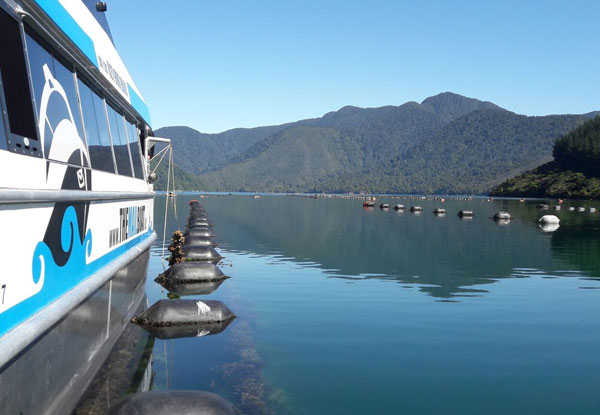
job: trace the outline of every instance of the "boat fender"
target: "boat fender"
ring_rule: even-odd
[[[159,282],[163,281],[170,282],[175,284],[180,283],[195,283],[204,282],[221,281],[229,277],[224,274],[219,267],[212,263],[196,262],[180,262],[170,267],[163,273],[158,276],[155,281]]]
[[[160,280],[157,277],[156,281],[172,294],[179,296],[186,296],[207,295],[217,290],[224,281],[223,280],[208,282],[180,283],[175,283],[170,281]]]
[[[191,248],[199,246],[208,246],[217,247],[218,243],[214,242],[211,237],[191,237],[189,241],[181,247],[183,248],[181,249]]]
[[[124,398],[108,410],[107,415],[170,415],[174,414],[199,415],[235,415],[240,413],[231,403],[220,396],[210,392],[200,391],[150,391],[137,393]]]
[[[157,302],[140,314],[132,319],[132,322],[144,326],[175,326],[222,322],[235,318],[235,316],[225,304],[219,301],[213,300],[168,300],[164,299]]]
[[[189,260],[194,261],[208,261],[212,262],[216,264],[223,258],[213,247],[207,246],[191,246],[183,251],[183,257]]]
[[[195,222],[188,223],[188,229],[199,228],[208,228],[210,229],[211,227],[207,221],[193,221]]]
[[[192,229],[187,231],[184,235],[186,241],[190,241],[192,238],[197,237],[213,237],[215,236],[211,230],[207,228],[202,229],[198,228],[194,229]]]
[[[208,221],[209,219],[207,215],[203,214],[197,214],[193,215],[190,215],[188,219],[188,223],[190,223],[196,221]]]

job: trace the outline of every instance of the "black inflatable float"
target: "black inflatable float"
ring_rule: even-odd
[[[182,262],[180,263],[176,263],[156,278],[157,282],[165,281],[175,284],[208,282],[221,281],[228,278],[216,265],[206,262]]]
[[[210,223],[206,221],[196,221],[198,222],[193,222],[188,224],[188,229],[192,229],[197,228],[201,229],[202,228],[206,228],[210,229],[211,227]]]
[[[195,216],[188,219],[188,225],[201,222],[208,222],[210,225],[210,222],[208,218],[204,216],[199,216],[197,217]]]
[[[137,316],[132,319],[132,322],[144,326],[166,327],[186,325],[193,325],[224,322],[234,319],[235,315],[231,311],[225,304],[219,301],[211,300],[159,300],[159,301]]]
[[[207,220],[209,219],[208,215],[204,212],[191,212],[187,219],[188,221],[199,220]]]
[[[174,283],[167,280],[157,280],[156,281],[167,290],[171,293],[180,296],[184,296],[207,295],[217,290],[224,281],[223,280],[208,282],[184,283]]]
[[[183,250],[187,247],[198,246],[218,246],[218,245],[211,237],[195,236],[194,237],[190,237],[183,246]]]
[[[209,246],[190,246],[183,250],[183,258],[193,261],[209,261],[215,263],[219,263],[222,257],[213,247]]]
[[[152,391],[148,392],[143,392],[128,396],[109,409],[107,415],[194,415],[234,415],[241,414],[231,403],[220,396],[210,392],[200,391]]]
[[[189,230],[183,234],[186,242],[190,240],[191,238],[196,237],[213,237],[215,236],[210,229],[192,229],[194,230]]]

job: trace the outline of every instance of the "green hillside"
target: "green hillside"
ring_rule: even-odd
[[[554,160],[537,168],[503,182],[491,191],[490,195],[501,196],[585,199],[600,199],[600,117],[596,117],[580,126],[556,141],[553,150]]]
[[[175,165],[174,174],[175,187],[173,187],[173,182],[170,183],[170,190],[176,189],[177,190],[205,190],[205,187],[197,176],[190,173]],[[156,171],[157,175],[157,179],[154,183],[156,190],[167,191],[167,162],[165,159],[158,167]]]
[[[551,160],[553,141],[589,119],[591,115],[557,115],[541,117],[529,117],[513,113],[490,103],[450,93],[444,93],[426,99],[421,103],[409,102],[402,105],[376,108],[361,108],[348,106],[319,118],[299,121],[278,126],[231,130],[220,134],[202,134],[186,127],[169,127],[157,130],[157,134],[172,139],[175,150],[175,162],[184,169],[198,175],[207,190],[232,191],[287,191],[451,193],[485,193],[503,180]]]

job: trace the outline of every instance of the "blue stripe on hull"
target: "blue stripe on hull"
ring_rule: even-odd
[[[153,229],[147,231],[133,238],[114,250],[88,264],[85,264],[86,251],[91,248],[91,233],[90,239],[86,238],[77,251],[73,251],[72,255],[74,259],[60,268],[47,260],[43,266],[45,273],[45,279],[43,287],[40,292],[0,314],[0,337],[38,312],[42,312],[45,307],[60,297],[111,262],[149,237],[153,234]],[[34,272],[41,269],[37,255],[32,264]],[[38,244],[36,254],[48,258]]]

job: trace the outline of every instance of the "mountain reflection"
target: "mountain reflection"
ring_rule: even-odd
[[[353,280],[376,279],[414,285],[431,296],[446,299],[454,297],[481,295],[486,292],[485,285],[498,279],[515,277],[515,269],[539,270],[549,274],[571,269],[589,272],[591,276],[600,276],[598,216],[570,212],[538,211],[536,202],[468,200],[448,200],[443,205],[449,214],[437,218],[432,212],[441,203],[428,200],[400,200],[408,208],[413,204],[424,207],[421,215],[391,210],[363,210],[360,200],[316,199],[294,196],[268,196],[258,199],[237,195],[205,197],[202,202],[213,221],[218,240],[223,249],[261,255],[279,255],[299,263],[311,263],[325,270],[330,277]],[[555,232],[547,233],[537,228],[537,219],[547,213],[561,216],[561,228]],[[187,214],[187,202],[192,196],[178,197],[178,218],[171,214],[169,228],[184,224]],[[490,219],[498,211],[509,211],[513,216],[513,220],[500,226]],[[460,209],[474,210],[475,219],[461,222],[456,215]],[[164,211],[164,198],[158,198],[156,206],[157,223]],[[396,203],[394,199],[381,197],[381,202]]]

